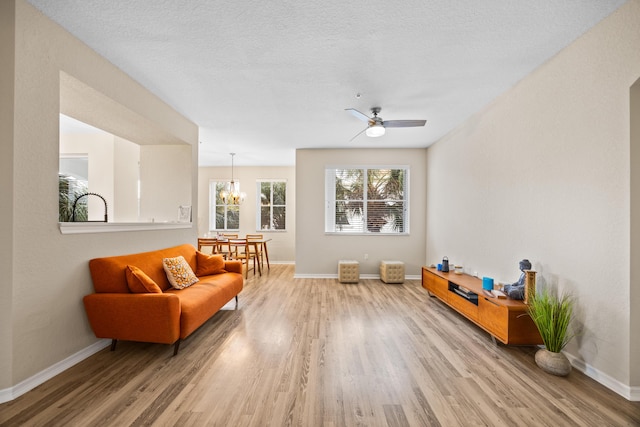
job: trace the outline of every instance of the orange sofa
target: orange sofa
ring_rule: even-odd
[[[241,261],[226,261],[200,253],[190,243],[179,246],[143,253],[92,259],[89,263],[95,293],[85,296],[83,300],[90,325],[97,338],[112,338],[111,351],[115,350],[117,340],[122,340],[174,344],[174,356],[178,353],[180,342],[192,333],[231,300],[235,297],[237,306],[238,296],[244,286]],[[199,279],[196,283],[183,289],[173,289],[163,268],[163,259],[182,255]],[[133,288],[136,293],[131,291],[131,272],[134,267],[142,271],[145,278],[158,285],[150,291]],[[214,271],[205,268],[211,260],[218,262],[220,268]]]

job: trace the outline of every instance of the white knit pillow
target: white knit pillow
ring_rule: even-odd
[[[173,288],[178,289],[183,289],[195,283],[199,280],[195,275],[183,256],[179,256],[174,258],[163,258],[163,267],[166,273],[168,279]]]

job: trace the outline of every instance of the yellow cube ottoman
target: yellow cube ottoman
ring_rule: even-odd
[[[380,264],[380,279],[385,283],[404,283],[405,276],[405,272],[404,263],[400,261],[391,261],[383,260]]]
[[[359,279],[359,265],[358,261],[352,260],[340,260],[338,268],[338,279],[340,283],[358,283]]]

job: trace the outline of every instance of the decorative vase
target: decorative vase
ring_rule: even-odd
[[[535,296],[536,292],[536,271],[530,270],[524,270],[525,277],[524,296],[524,304],[528,304],[531,299]]]
[[[567,357],[562,353],[557,353],[549,351],[546,349],[539,349],[535,355],[535,362],[541,369],[548,373],[558,376],[567,376],[571,370],[571,365]]]

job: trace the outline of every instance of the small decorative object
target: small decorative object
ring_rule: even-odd
[[[445,272],[449,272],[449,261],[447,256],[444,256],[442,262],[442,271]]]
[[[191,212],[191,206],[179,206],[178,211],[178,222],[184,223],[188,223],[192,221]]]
[[[507,297],[501,290],[497,289],[493,289],[491,292],[493,296],[498,298],[501,299],[506,299]]]
[[[494,279],[489,277],[483,277],[482,282],[482,288],[489,291],[493,290],[494,283]]]
[[[457,274],[463,274],[463,266],[459,265],[455,265],[454,268],[454,273]]]
[[[525,277],[524,296],[524,304],[528,304],[530,300],[536,293],[536,272],[532,270],[524,270]]]
[[[529,314],[539,331],[545,347],[537,351],[535,357],[536,364],[547,373],[560,376],[567,376],[571,370],[571,364],[562,351],[573,335],[569,330],[569,325],[573,317],[574,300],[569,294],[563,294],[559,297],[550,293],[546,288],[541,294],[532,294],[529,303]]]
[[[522,272],[518,281],[512,284],[508,284],[504,286],[504,291],[510,298],[518,300],[523,300],[525,297],[525,270],[531,270],[531,264],[528,259],[524,259],[519,262],[519,267]]]

